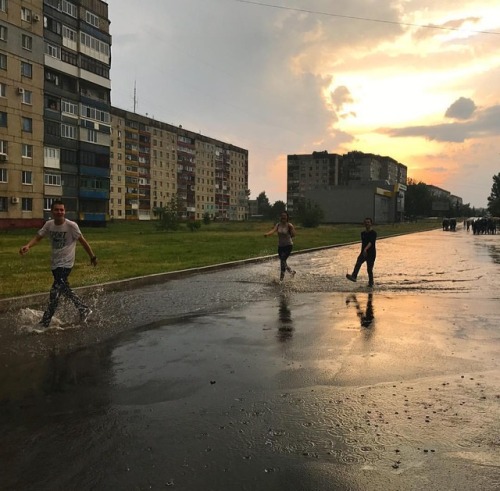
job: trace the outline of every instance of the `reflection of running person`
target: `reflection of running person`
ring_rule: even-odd
[[[354,294],[349,295],[346,300],[346,305],[349,305],[351,301],[353,302],[360,320],[361,326],[367,328],[371,326],[374,320],[373,297],[373,293],[369,293],[368,296],[367,303],[365,311],[362,310],[359,302]]]
[[[284,280],[285,272],[288,271],[292,276],[297,273],[287,265],[287,260],[292,251],[293,245],[292,239],[296,234],[293,224],[289,222],[289,214],[285,211],[280,214],[280,222],[275,225],[270,231],[264,234],[264,238],[277,232],[278,236],[278,255],[280,259],[280,281]]]
[[[50,291],[50,297],[49,304],[40,322],[41,326],[48,327],[56,310],[61,294],[71,300],[80,313],[81,320],[85,322],[92,311],[71,289],[68,282],[68,277],[74,264],[75,259],[76,241],[80,242],[89,256],[92,265],[97,266],[97,259],[93,252],[91,247],[82,234],[77,224],[71,220],[65,219],[65,205],[60,201],[56,200],[52,204],[51,210],[53,219],[46,222],[33,238],[25,245],[20,248],[20,254],[25,256],[29,249],[39,243],[43,237],[48,236],[51,242],[52,249],[51,260],[51,267],[54,281]]]
[[[374,283],[373,276],[373,269],[376,257],[376,241],[377,235],[376,231],[372,229],[372,218],[365,218],[364,222],[365,230],[361,232],[361,252],[358,257],[355,265],[352,274],[347,274],[345,277],[351,281],[356,282],[361,265],[366,262],[369,281],[368,286],[372,288]]]

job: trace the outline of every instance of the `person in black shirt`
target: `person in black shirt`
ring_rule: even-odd
[[[358,257],[353,270],[352,274],[347,274],[345,277],[351,281],[356,282],[361,265],[366,261],[369,280],[368,286],[372,288],[374,283],[373,276],[373,269],[376,257],[376,241],[377,235],[376,231],[372,229],[372,218],[365,218],[364,222],[365,230],[361,232],[361,252]]]

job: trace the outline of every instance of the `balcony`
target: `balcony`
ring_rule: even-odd
[[[80,188],[79,191],[79,197],[82,198],[90,199],[105,200],[109,200],[109,192],[108,190],[84,188]]]

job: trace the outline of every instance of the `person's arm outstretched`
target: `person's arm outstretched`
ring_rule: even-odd
[[[264,237],[267,237],[271,235],[277,231],[277,229],[278,225],[275,225],[271,230],[264,234]]]
[[[37,234],[26,244],[21,247],[19,251],[20,255],[24,255],[29,252],[30,248],[36,245],[41,241],[43,237]]]

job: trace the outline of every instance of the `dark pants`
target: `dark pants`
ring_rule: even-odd
[[[279,246],[278,249],[278,254],[280,261],[280,277],[281,281],[284,277],[285,273],[285,271],[287,271],[291,272],[291,268],[287,266],[287,260],[290,255],[292,251],[293,246],[291,245],[287,245],[289,246]]]
[[[376,257],[376,255],[370,254],[366,256],[362,253],[360,253],[355,264],[352,275],[355,279],[356,278],[363,263],[366,262],[367,267],[367,271],[369,279],[369,284],[372,285],[373,283],[373,269]]]
[[[71,301],[72,301],[81,314],[88,308],[76,294],[71,289],[68,281],[68,277],[71,272],[71,268],[57,268],[52,271],[54,279],[50,292],[49,303],[47,310],[44,312],[41,323],[48,325],[49,324],[57,308],[61,294],[63,295]]]

